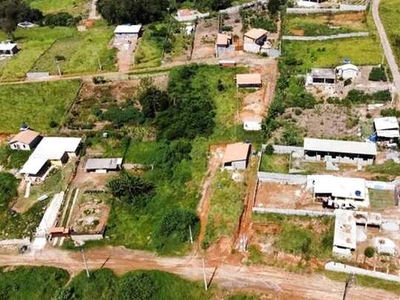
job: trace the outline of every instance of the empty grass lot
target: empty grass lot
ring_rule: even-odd
[[[90,1],[86,0],[31,0],[26,2],[28,2],[32,8],[38,9],[47,14],[50,13],[67,12],[73,15],[86,14],[90,6]]]
[[[71,80],[69,81],[62,81],[42,83],[34,83],[19,85],[5,85],[0,87],[0,104],[2,112],[0,116],[0,133],[14,133],[18,131],[22,122],[27,122],[33,128],[41,132],[49,132],[53,130],[50,127],[50,121],[54,121],[60,124],[63,120],[63,117],[68,107],[75,97],[80,85],[80,80]]]
[[[263,154],[262,159],[260,167],[260,171],[266,172],[281,173],[288,173],[289,169],[289,155],[281,155],[275,154],[269,155]]]
[[[206,235],[203,245],[206,249],[211,244],[218,241],[219,237],[231,237],[238,223],[242,211],[244,194],[245,192],[245,186],[241,183],[233,181],[229,172],[221,172],[217,174],[212,186],[213,192],[211,199],[211,207],[209,213],[207,222]]]
[[[53,28],[43,27],[37,27],[39,28],[25,29],[18,28],[15,32],[14,35],[20,51],[17,55],[7,61],[7,63],[0,67],[0,81],[9,81],[23,79],[26,77],[26,73],[30,71],[36,62],[44,52],[50,48],[57,39],[72,38],[76,33],[76,29],[68,27],[57,27]],[[0,40],[4,40],[5,36],[0,34]]]
[[[107,49],[108,44],[113,35],[113,27],[103,26],[98,27],[95,27],[86,32],[77,32],[73,37],[61,38],[56,41],[39,59],[35,64],[31,71],[44,71],[49,72],[52,74],[57,74],[57,70],[55,62],[55,56],[61,56],[65,57],[65,61],[60,61],[60,69],[63,74],[75,74],[89,72],[94,72],[99,70],[100,66],[105,70],[111,71],[116,70],[115,63],[116,49]]]
[[[400,64],[400,29],[399,22],[400,18],[399,1],[397,0],[385,0],[380,2],[379,13],[381,19],[388,37],[398,65]]]

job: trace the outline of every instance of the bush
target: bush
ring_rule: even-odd
[[[137,208],[142,208],[147,205],[147,200],[152,196],[154,187],[149,183],[137,176],[126,173],[122,173],[119,177],[111,180],[107,183],[107,187],[114,197],[116,197],[132,205]]]
[[[225,31],[228,32],[233,30],[232,26],[221,26],[221,31]]]
[[[49,127],[51,128],[55,128],[59,126],[59,125],[56,121],[52,120],[49,122]]]
[[[46,15],[43,20],[43,25],[48,26],[74,26],[81,20],[78,18],[74,18],[71,14],[64,12],[58,12],[60,13]]]
[[[272,144],[267,144],[265,150],[265,154],[268,155],[272,155],[274,153],[274,149]]]
[[[153,297],[157,292],[158,288],[154,279],[146,273],[141,272],[139,273],[128,273],[122,277],[119,284],[118,291],[118,299],[123,300],[129,300],[133,299],[138,300],[148,300],[153,299]]]
[[[298,108],[296,108],[295,111],[295,115],[298,116],[302,114],[302,110]]]
[[[393,108],[386,108],[388,109],[383,109],[380,111],[380,115],[383,117],[393,116],[398,117],[400,117],[400,111],[397,110]]]
[[[373,67],[369,75],[369,76],[368,80],[373,81],[382,81],[386,82],[387,81],[387,77],[385,72],[385,68],[383,67]]]
[[[365,256],[369,258],[372,258],[375,254],[375,249],[372,247],[367,247],[366,249],[365,247],[364,254]]]
[[[17,196],[17,181],[15,177],[11,174],[10,173],[0,172],[0,210],[3,211],[8,208],[9,203],[13,200],[13,198]]]

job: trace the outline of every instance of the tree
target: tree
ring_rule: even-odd
[[[41,20],[43,18],[43,14],[39,10],[35,9],[31,9],[24,1],[20,0],[0,0],[0,29],[2,30],[12,38],[12,35],[17,26],[18,23],[24,21],[36,22]]]
[[[112,0],[98,0],[97,8],[100,13],[109,23],[116,24],[130,23],[135,24],[148,24],[162,19],[165,15],[169,6],[168,0],[122,0],[118,1]]]
[[[64,287],[59,289],[55,292],[55,293],[52,299],[53,300],[75,300],[76,298],[73,289],[70,287]]]
[[[146,205],[148,200],[152,194],[154,188],[153,185],[147,182],[140,177],[126,173],[122,173],[119,177],[111,180],[107,184],[107,188],[111,191],[112,195],[138,208],[142,208]]]
[[[148,87],[139,97],[139,101],[142,107],[142,111],[143,115],[147,118],[154,118],[157,112],[165,111],[170,105],[170,101],[168,93],[160,90],[153,86]]]
[[[118,295],[117,299],[124,300],[129,300],[133,299],[138,300],[148,300],[153,298],[158,288],[156,283],[154,279],[149,275],[145,273],[141,272],[137,272],[133,273],[127,273],[121,280],[118,289]]]
[[[272,15],[274,15],[279,11],[281,6],[285,4],[286,1],[284,0],[269,0],[267,7],[269,11]]]
[[[17,196],[17,181],[15,177],[11,174],[10,173],[0,172],[0,210],[5,210],[8,206],[12,199]]]
[[[375,254],[375,249],[372,247],[367,247],[366,249],[365,247],[364,254],[365,256],[369,258],[372,258]]]

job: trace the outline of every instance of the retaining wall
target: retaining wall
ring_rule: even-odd
[[[355,12],[366,11],[367,9],[367,5],[351,5],[341,4],[339,8],[299,8],[301,7],[293,8],[287,8],[286,13],[289,14],[313,14],[332,13],[351,12]]]
[[[380,272],[367,270],[364,269],[351,266],[340,263],[332,262],[330,262],[325,265],[325,269],[331,271],[339,272],[343,272],[348,274],[352,274],[368,276],[372,277],[391,281],[400,282],[400,280],[399,276],[393,275],[388,274]]]
[[[308,216],[316,217],[325,216],[333,217],[336,215],[332,212],[324,211],[315,211],[305,210],[287,209],[271,208],[257,207],[253,207],[252,210],[255,213],[274,213],[287,215]]]
[[[257,174],[260,182],[270,182],[281,183],[299,185],[306,184],[307,182],[307,176],[305,175],[300,175],[284,174],[278,173],[262,172],[258,172]]]
[[[365,37],[369,35],[369,33],[367,32],[355,32],[353,33],[348,33],[331,35],[319,36],[288,36],[286,35],[282,36],[283,41],[284,40],[301,41],[319,41],[335,39],[353,38],[356,37]]]

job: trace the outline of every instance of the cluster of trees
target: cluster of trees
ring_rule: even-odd
[[[130,23],[137,24],[146,24],[161,20],[166,15],[169,4],[168,0],[122,0],[118,1],[114,0],[99,0],[97,6],[98,10],[101,14],[109,23],[116,24]]]
[[[378,67],[373,67],[369,75],[369,78],[367,78],[371,81],[382,81],[386,82],[387,80],[386,71],[384,67],[382,66]]]
[[[154,187],[152,184],[146,181],[142,178],[128,173],[123,173],[118,177],[113,179],[108,182],[107,187],[113,196],[129,204],[133,207],[140,209],[145,207],[148,201],[153,195]]]
[[[12,200],[13,198],[17,196],[17,181],[15,177],[11,174],[10,173],[0,172],[0,211],[3,211],[7,209],[9,204]]]
[[[64,12],[58,12],[60,13],[51,14],[47,14],[41,21],[41,25],[48,26],[65,26],[63,27],[71,26],[75,26],[78,22],[82,20],[82,17],[80,16],[75,17],[68,13]]]
[[[43,16],[42,12],[36,9],[30,8],[25,1],[21,0],[0,0],[0,29],[2,30],[11,37],[13,32],[17,27],[17,23],[25,21],[36,22],[42,20]]]

